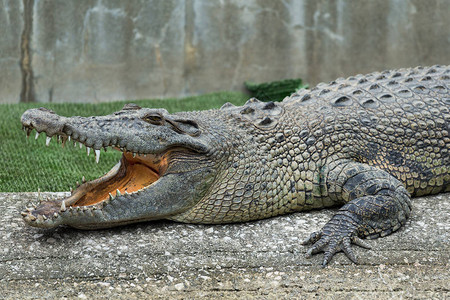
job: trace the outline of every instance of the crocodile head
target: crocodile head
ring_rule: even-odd
[[[198,122],[178,114],[170,115],[166,110],[142,108],[134,104],[126,104],[122,110],[106,116],[92,117],[64,117],[44,108],[27,110],[21,117],[22,124],[28,135],[33,129],[40,133],[47,134],[47,144],[53,136],[64,142],[70,140],[84,144],[88,150],[94,150],[97,162],[100,157],[100,149],[110,147],[124,152],[121,159],[106,175],[92,181],[84,182],[73,191],[69,197],[53,201],[43,201],[35,208],[29,208],[22,213],[26,223],[36,227],[49,228],[64,224],[78,228],[102,228],[142,221],[160,219],[185,211],[197,203],[213,180],[215,173],[214,166],[211,161],[210,135],[202,129]]]

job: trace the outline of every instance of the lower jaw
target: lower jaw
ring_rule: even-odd
[[[110,171],[100,178],[86,182],[81,185],[68,197],[63,199],[52,201],[42,201],[39,205],[34,208],[28,208],[21,213],[25,221],[30,225],[35,227],[50,228],[64,223],[63,216],[67,214],[72,215],[76,214],[80,216],[93,216],[96,210],[102,210],[114,199],[120,197],[122,201],[130,199],[127,194],[138,193],[150,186],[159,179],[167,167],[167,160],[162,156],[149,155],[145,156],[133,156],[132,154],[124,153],[120,161]],[[111,225],[105,225],[105,227],[111,227]]]

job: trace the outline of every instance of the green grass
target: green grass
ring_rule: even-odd
[[[244,83],[246,88],[250,92],[251,96],[263,101],[282,101],[285,97],[289,96],[298,90],[308,88],[309,84],[303,84],[302,79],[298,78],[296,79],[287,79],[276,81],[260,83],[256,83],[248,81]]]
[[[96,104],[60,103],[0,104],[0,192],[18,192],[37,191],[39,187],[41,191],[66,191],[75,186],[76,181],[80,181],[83,175],[89,180],[99,177],[108,171],[120,158],[120,152],[111,150],[107,152],[102,151],[99,164],[95,164],[95,156],[92,152],[88,158],[84,145],[81,151],[78,146],[74,148],[72,142],[67,142],[64,149],[53,139],[49,147],[45,147],[45,135],[43,134],[36,140],[34,139],[35,131],[33,131],[29,139],[26,139],[26,135],[21,129],[20,117],[26,109],[44,106],[53,110],[60,115],[67,116],[77,115],[81,116],[104,115],[120,110],[125,103],[133,102],[143,107],[158,108],[164,108],[172,113],[181,111],[204,110],[214,108],[218,108],[227,101],[237,105],[242,105],[249,97],[243,94],[232,92],[223,92],[181,99],[124,101]]]

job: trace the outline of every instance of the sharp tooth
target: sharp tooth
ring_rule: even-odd
[[[47,220],[48,218],[44,215],[42,215],[43,219],[43,220]]]
[[[100,150],[95,150],[96,162],[97,164],[99,162],[100,156]]]
[[[28,208],[27,206],[26,210],[29,212],[31,212],[35,209],[31,208]]]
[[[88,147],[86,147],[87,151],[87,155],[89,156],[90,152],[90,148]]]
[[[24,217],[28,215],[28,213],[26,212],[21,212],[21,215]]]
[[[66,208],[65,201],[62,201],[60,211],[62,212],[66,211]]]
[[[76,145],[76,141],[74,141],[74,147],[76,147],[77,143]]]
[[[109,200],[113,200],[114,198],[114,197],[110,192],[109,194]]]
[[[44,200],[41,194],[41,191],[39,187],[38,190],[38,199],[41,203],[42,201],[43,200]]]
[[[133,156],[134,159],[136,157],[136,153],[133,153],[132,157]]]
[[[81,150],[82,148],[82,143],[80,141],[79,146]]]
[[[53,215],[54,218],[57,218],[58,217],[58,213],[55,212]]]
[[[73,189],[74,188],[70,187],[70,193],[73,194]]]
[[[85,176],[82,177],[82,182],[85,183],[86,181]]]
[[[37,140],[40,134],[41,133],[37,132],[36,131],[35,140]]]
[[[71,136],[68,136],[68,141],[71,141]]]
[[[121,196],[121,193],[118,188],[116,191],[116,197],[119,196]]]
[[[49,144],[51,140],[52,137],[48,137],[47,135],[46,142],[46,146],[49,146]]]

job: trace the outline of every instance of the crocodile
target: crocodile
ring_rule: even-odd
[[[64,143],[68,140],[85,145],[88,151],[93,150],[98,161],[102,150],[111,147],[123,153],[119,162],[102,177],[82,183],[64,199],[45,201],[22,212],[24,221],[31,226],[47,228],[65,225],[83,229],[106,228],[130,223],[161,219],[190,223],[215,224],[250,221],[290,213],[337,206],[341,207],[322,229],[311,234],[302,244],[310,246],[307,257],[324,251],[323,266],[340,250],[353,262],[358,262],[351,244],[370,248],[365,240],[388,235],[403,226],[411,213],[411,197],[450,191],[450,66],[433,66],[392,70],[338,79],[327,84],[322,83],[310,90],[301,90],[279,102],[262,102],[253,97],[240,107],[227,103],[218,109],[170,114],[164,109],[142,108],[135,104],[126,104],[123,109],[106,116],[84,117],[65,117],[45,108],[29,109],[22,114],[21,121],[28,136],[33,129],[47,135],[47,145],[55,136]]]

